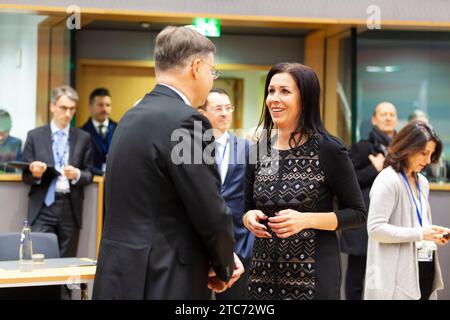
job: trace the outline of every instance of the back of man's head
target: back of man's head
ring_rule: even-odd
[[[428,116],[424,111],[420,110],[414,110],[408,117],[408,122],[417,120],[422,121],[428,124],[429,124],[429,120]]]
[[[196,31],[189,27],[180,27],[168,26],[159,33],[156,39],[155,50],[154,55],[156,72],[162,72],[179,67],[184,67],[188,63],[190,58],[204,56],[210,53],[215,54],[215,46],[210,40]]]

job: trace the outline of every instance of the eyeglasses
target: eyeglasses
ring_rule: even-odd
[[[204,63],[211,67],[211,74],[213,78],[213,80],[217,80],[219,77],[221,73],[221,71],[216,69],[216,68],[203,60],[202,60]]]
[[[57,105],[58,109],[60,109],[62,112],[67,113],[65,112],[70,111],[72,113],[76,111],[76,107],[59,106],[58,106]]]
[[[213,107],[212,106],[211,111],[214,113],[221,113],[224,108],[226,112],[231,113],[235,110],[235,107],[232,105],[221,105]]]

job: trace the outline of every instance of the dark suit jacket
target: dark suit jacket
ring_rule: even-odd
[[[69,135],[69,159],[68,164],[73,166],[81,170],[81,174],[80,178],[76,184],[70,183],[70,199],[73,213],[75,217],[75,221],[80,229],[82,223],[82,211],[84,195],[83,191],[83,187],[91,183],[92,179],[92,175],[91,171],[92,165],[92,148],[89,134],[79,129],[74,128],[70,128]],[[26,140],[23,155],[23,160],[29,162],[40,161],[54,166],[54,162],[51,139],[51,130],[50,125],[45,125],[29,131]],[[38,185],[38,179],[34,179],[30,171],[27,169],[22,172],[23,181],[31,186],[29,197],[28,220],[31,225],[37,217],[44,202],[49,186],[55,175],[51,170],[47,170]]]
[[[378,174],[377,171],[370,161],[368,157],[371,153],[375,155],[382,150],[377,150],[371,142],[367,140],[363,140],[352,145],[349,154],[351,160],[354,166],[359,185],[362,193],[365,205],[368,211],[370,198],[369,197],[370,190],[374,181]],[[363,227],[359,228],[344,230],[341,233],[341,248],[343,252],[354,255],[361,256],[365,256],[367,252],[368,236],[366,223]]]
[[[94,299],[208,299],[212,292],[207,288],[208,270],[211,265],[221,279],[228,280],[232,273],[234,265],[233,254],[234,243],[232,225],[232,217],[220,193],[220,179],[216,165],[198,164],[180,163],[179,141],[185,141],[192,147],[182,154],[192,161],[194,151],[199,157],[209,143],[202,140],[202,131],[212,128],[207,119],[185,103],[173,90],[158,84],[153,91],[145,96],[138,105],[127,112],[117,126],[107,160],[106,178],[106,207],[104,227],[99,254],[93,293]]]
[[[94,166],[93,173],[97,175],[103,175],[102,168],[103,163],[105,163],[111,140],[115,130],[117,123],[109,119],[108,134],[107,141],[103,142],[101,136],[96,129],[93,124],[90,117],[88,120],[81,128],[82,129],[90,134],[93,148],[93,156]]]
[[[242,219],[244,212],[244,198],[245,180],[246,164],[248,163],[249,153],[249,142],[230,133],[230,145],[232,146],[230,154],[230,158],[228,168],[224,182],[221,187],[221,194],[224,198],[228,207],[231,211],[233,216],[234,234],[236,242],[235,249],[236,254],[241,258],[242,262],[246,262],[247,266],[251,258],[254,239],[254,235],[244,227]]]

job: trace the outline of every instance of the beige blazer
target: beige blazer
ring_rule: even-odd
[[[370,203],[368,215],[367,226],[369,236],[367,258],[364,299],[369,300],[397,300],[420,299],[419,271],[417,258],[416,241],[420,241],[422,231],[417,218],[416,210],[407,185],[400,173],[396,172],[391,166],[378,173],[370,192]],[[436,252],[434,261],[435,265],[435,276],[432,293],[430,299],[437,299],[436,291],[443,288],[442,274],[439,265],[438,257]],[[429,193],[429,187],[427,179],[419,173],[419,180],[420,188],[426,200],[428,219],[432,223],[428,199]]]

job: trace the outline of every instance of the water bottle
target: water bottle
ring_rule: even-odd
[[[33,252],[32,247],[31,230],[28,224],[28,220],[24,220],[23,227],[21,233],[20,239],[19,258],[19,267],[20,271],[25,272],[32,271],[32,258]]]

